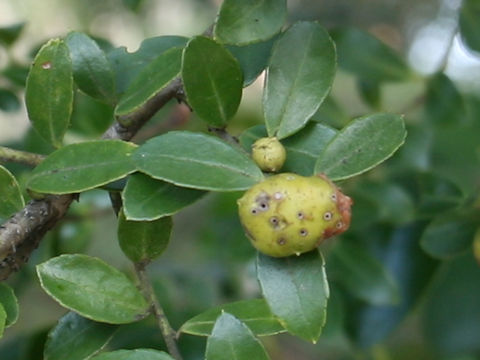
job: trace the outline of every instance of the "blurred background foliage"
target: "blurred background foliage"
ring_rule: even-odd
[[[408,130],[407,143],[391,160],[364,175],[341,183],[342,189],[355,200],[352,229],[346,234],[323,245],[331,289],[327,324],[317,345],[308,344],[286,334],[263,339],[273,359],[371,359],[380,360],[413,359],[468,360],[480,359],[480,197],[480,55],[466,46],[458,32],[461,0],[289,0],[289,23],[299,20],[317,20],[329,30],[337,43],[340,65],[331,95],[313,119],[340,128],[353,117],[378,110],[404,114]],[[0,0],[0,144],[42,153],[52,151],[29,127],[23,101],[24,84],[29,65],[40,45],[50,38],[64,35],[71,30],[83,31],[95,38],[105,51],[122,46],[134,52],[145,38],[162,35],[189,36],[203,32],[213,21],[221,0]],[[174,217],[173,238],[165,255],[150,267],[155,288],[175,329],[191,317],[217,304],[260,296],[254,266],[255,253],[243,234],[236,212],[236,200],[241,193],[209,194]],[[83,195],[59,226],[47,236],[27,266],[9,280],[20,299],[20,321],[7,331],[0,344],[0,359],[5,360],[40,360],[46,333],[65,311],[40,290],[34,272],[34,265],[60,253],[88,252],[130,273],[129,264],[119,248],[116,237],[116,223],[106,192],[95,190]],[[112,109],[77,92],[73,124],[67,136],[68,143],[100,136],[112,120]],[[138,143],[153,135],[172,128],[206,130],[186,108],[172,104],[162,110],[135,139]],[[115,336],[109,348],[163,347],[158,331],[150,319],[123,327]],[[261,78],[245,90],[242,106],[229,128],[237,136],[245,129],[262,122],[261,97]],[[180,343],[186,359],[203,359],[204,339],[183,335]],[[387,44],[395,53],[383,52],[367,33]],[[9,169],[18,174],[29,170],[19,165],[7,164]]]

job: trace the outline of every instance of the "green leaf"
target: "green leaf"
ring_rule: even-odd
[[[242,45],[243,44],[262,41],[270,38],[280,31],[286,19],[287,11],[286,0],[225,0],[222,4],[218,16],[214,31],[215,39],[222,43]]]
[[[188,43],[184,51],[182,65],[182,78],[187,99],[189,104],[200,118],[215,127],[224,127],[237,111],[242,96],[243,78],[242,71],[237,61],[229,51],[213,40],[202,36],[196,36]]]
[[[51,259],[37,266],[37,272],[42,288],[53,298],[63,306],[95,321],[117,324],[134,322],[144,317],[149,309],[149,305],[134,284],[124,274],[97,258],[90,257],[85,255],[76,254],[74,255],[63,255]]]
[[[42,193],[61,194],[80,192],[94,188],[124,177],[135,170],[131,157],[136,145],[118,140],[96,140],[66,146],[52,153],[38,166],[34,169],[28,182],[28,188],[34,191]]]
[[[20,109],[20,102],[17,96],[14,92],[11,91],[6,89],[0,88],[0,110],[7,112],[12,112],[16,111]]]
[[[106,56],[94,40],[85,34],[78,32],[70,32],[66,38],[66,43],[69,49],[72,61],[74,78],[76,83],[81,90],[88,95],[96,99],[112,105],[116,99],[115,89],[114,74],[110,64]]]
[[[143,69],[133,81],[124,94],[120,99],[114,113],[119,116],[128,114],[136,110],[147,102],[170,83],[175,78],[179,75],[181,68],[182,48],[173,48],[164,52]]]
[[[339,66],[345,70],[353,73],[359,77],[377,83],[393,81],[403,81],[408,79],[411,74],[409,68],[405,62],[396,52],[376,38],[368,33],[355,28],[347,27],[330,32],[335,42],[338,55],[338,60]]]
[[[123,210],[128,220],[145,220],[149,221],[172,215],[203,197],[206,193],[203,191],[179,187],[172,184],[154,179],[141,173],[135,173],[128,178],[127,184],[122,194],[123,204]]]
[[[318,110],[313,116],[311,120],[317,122],[337,128],[341,128],[350,121],[350,117],[342,107],[338,103],[332,96],[327,96],[326,98]]]
[[[7,314],[2,304],[0,302],[0,340],[3,336],[5,327],[7,316]]]
[[[372,256],[367,249],[346,239],[342,239],[330,253],[327,261],[328,265],[337,280],[353,295],[371,304],[382,305],[393,304],[398,304],[399,300],[399,290],[393,278],[383,265]]]
[[[4,167],[0,165],[0,217],[7,218],[24,207],[25,203],[18,183],[15,177]]]
[[[22,65],[12,63],[2,70],[1,74],[10,81],[14,84],[19,86],[21,87],[25,87],[26,81],[29,71],[29,67]]]
[[[252,299],[250,300],[244,300],[214,307],[192,318],[183,324],[179,330],[179,332],[200,336],[209,336],[212,332],[216,320],[224,311],[234,316],[246,325],[257,336],[265,336],[274,335],[286,331],[280,324],[276,317],[272,314],[267,304],[264,299]]]
[[[72,111],[73,99],[73,79],[72,64],[69,55],[68,46],[61,40],[55,39],[50,41],[40,49],[35,59],[27,79],[25,99],[28,114],[33,126],[44,139],[56,147],[60,147],[62,144],[63,137],[69,125]]]
[[[462,37],[463,42],[471,49],[475,51],[480,52],[480,29],[478,25],[478,20],[480,17],[480,2],[477,0],[466,0],[462,2],[459,21],[460,33]]]
[[[146,349],[136,349],[134,350],[119,350],[111,352],[106,352],[92,358],[92,360],[174,360],[171,356],[164,352],[156,350]]]
[[[2,42],[7,45],[12,45],[17,39],[20,35],[26,24],[25,22],[20,22],[8,26],[2,27],[0,29],[0,42]]]
[[[168,245],[172,228],[172,221],[171,217],[166,217],[153,221],[128,221],[122,211],[118,223],[118,238],[120,246],[125,255],[133,262],[137,263],[150,261],[161,255]]]
[[[257,260],[257,274],[262,290],[263,295],[273,313],[278,317],[281,324],[291,333],[304,339],[315,343],[320,335],[326,319],[326,310],[329,293],[323,258],[317,250],[300,255],[283,258],[274,258],[259,254]]]
[[[217,138],[203,134],[184,131],[173,131],[149,140],[135,151],[133,158],[138,170],[158,179],[170,182],[176,185],[204,190],[223,191],[245,190],[263,179],[263,175],[261,171],[246,154]]]
[[[264,115],[269,136],[277,136],[280,140],[289,136],[301,129],[318,109],[330,90],[334,78],[336,66],[336,57],[334,44],[328,34],[317,22],[299,22],[286,31],[276,43],[273,48],[266,79],[263,100]]]
[[[381,110],[381,104],[382,100],[381,97],[381,91],[380,84],[377,82],[365,79],[360,78],[357,83],[360,95],[364,102],[373,109],[377,110]]]
[[[44,360],[79,360],[88,359],[105,347],[110,340],[117,329],[117,326],[95,322],[85,318],[73,312],[69,312],[60,319],[55,327],[49,332],[44,351]]]
[[[480,217],[478,213],[465,213],[465,211],[459,211],[457,212],[451,212],[443,214],[433,220],[426,228],[423,234],[420,242],[422,249],[435,258],[446,259],[465,252],[471,249],[474,238],[475,232],[480,223]]]
[[[247,326],[230,314],[223,312],[218,318],[216,322],[211,335],[207,340],[206,355],[206,360],[214,360],[233,359],[246,360],[250,359],[261,360],[268,360],[269,358],[263,346]]]
[[[325,173],[328,177],[334,181],[348,178],[363,173],[379,164],[391,156],[405,142],[406,132],[403,117],[398,115],[383,113],[379,113],[355,119],[339,132],[330,142],[326,147],[318,159],[315,168],[315,173]]]
[[[17,299],[12,288],[4,283],[0,283],[0,305],[2,305],[4,309],[6,314],[6,318],[5,327],[12,326],[18,320],[19,310],[18,300]]]
[[[114,120],[114,112],[112,106],[96,100],[82,92],[78,91],[75,95],[74,109],[72,115],[70,131],[83,136],[86,138],[100,138],[104,132],[105,133]]]

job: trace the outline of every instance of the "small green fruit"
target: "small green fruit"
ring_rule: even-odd
[[[309,177],[305,177],[289,173],[284,173],[272,176],[250,188],[238,201],[240,219],[247,235],[256,249],[265,254],[275,257],[282,257],[311,251],[327,238],[341,233],[347,230],[350,224],[352,200],[341,192],[332,182],[323,175]]]
[[[265,137],[257,140],[252,146],[252,157],[256,164],[264,171],[270,172],[274,172],[280,170],[284,163],[286,159],[286,153],[285,149],[279,140],[275,137]]]

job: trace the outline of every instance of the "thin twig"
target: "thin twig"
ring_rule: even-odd
[[[19,163],[34,167],[40,164],[46,157],[43,155],[27,152],[9,148],[8,147],[0,146],[0,163],[12,162]]]

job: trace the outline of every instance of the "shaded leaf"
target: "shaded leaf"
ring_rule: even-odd
[[[286,0],[225,0],[220,9],[214,31],[215,37],[220,43],[235,44],[243,44],[262,41],[270,38],[280,31],[286,19],[287,11]]]
[[[184,131],[173,131],[149,140],[134,153],[133,158],[138,170],[158,179],[182,186],[204,190],[225,191],[245,190],[263,179],[263,174],[248,156],[224,142],[214,137],[203,134]]]
[[[112,337],[118,326],[100,323],[84,318],[73,312],[69,312],[60,319],[55,327],[49,332],[44,351],[44,360],[81,360],[89,358],[103,349]]]
[[[12,288],[8,285],[4,283],[0,283],[0,305],[2,305],[5,311],[6,315],[5,327],[8,327],[16,323],[19,314],[19,310],[18,301],[16,297]]]
[[[318,159],[315,168],[315,173],[324,173],[332,180],[339,180],[348,178],[362,173],[376,166],[388,158],[404,143],[406,135],[405,127],[403,117],[397,115],[384,113],[379,113],[355,119],[339,132],[330,142],[326,147]]]
[[[4,167],[0,165],[0,217],[7,218],[24,207],[25,203],[18,183],[15,177]]]
[[[119,350],[111,352],[106,352],[94,357],[92,360],[174,360],[171,356],[164,352],[156,350],[148,349],[136,349],[134,350]]]
[[[465,119],[466,115],[464,101],[460,93],[453,82],[444,73],[438,73],[428,79],[425,106],[426,114],[433,125],[440,126],[447,124],[457,124]]]
[[[365,103],[373,109],[377,110],[381,109],[381,91],[379,82],[372,81],[365,79],[360,78],[357,82],[358,87],[361,97]]]
[[[14,84],[23,87],[25,86],[29,71],[29,68],[26,66],[13,63],[14,64],[9,64],[6,68],[2,69],[1,74],[3,75],[10,81]]]
[[[2,42],[7,45],[12,45],[17,39],[20,35],[26,24],[25,22],[20,22],[8,26],[2,27],[0,27],[0,42]]]
[[[274,258],[259,254],[257,260],[257,274],[262,290],[263,295],[273,313],[278,317],[281,324],[292,334],[312,342],[316,342],[320,335],[326,319],[326,310],[329,291],[323,259],[317,250],[300,255],[283,258]]]
[[[56,147],[60,147],[62,144],[63,137],[69,125],[72,111],[73,99],[73,76],[72,65],[69,54],[68,48],[62,40],[56,39],[50,41],[41,48],[35,59],[27,79],[25,99],[29,118],[36,131],[47,141]]]
[[[154,179],[141,173],[132,174],[128,179],[127,184],[122,194],[123,204],[123,210],[128,220],[155,220],[165,216],[173,215],[185,207],[190,205],[206,194],[205,192],[193,189],[179,187],[172,184]]]
[[[114,122],[113,110],[112,106],[96,100],[80,91],[77,91],[75,95],[74,109],[72,114],[70,131],[80,134],[89,138],[100,138],[101,136],[109,127]]]
[[[179,330],[179,332],[200,336],[209,336],[212,332],[216,319],[224,312],[231,314],[246,325],[256,336],[265,336],[277,334],[285,331],[277,319],[272,313],[264,299],[252,299],[239,301],[214,307],[192,318],[183,324]]]
[[[0,110],[7,112],[12,112],[16,111],[20,109],[20,102],[17,96],[14,92],[11,91],[6,89],[0,88]]]
[[[218,318],[216,322],[211,335],[207,341],[206,356],[206,360],[240,359],[246,359],[267,360],[269,358],[262,344],[255,337],[248,327],[232,315],[224,312]]]
[[[332,96],[327,96],[316,113],[313,116],[311,120],[317,122],[327,125],[331,126],[336,129],[342,128],[344,126],[351,120],[349,116],[346,112],[338,103]]]
[[[96,321],[116,324],[129,323],[139,320],[147,313],[149,305],[134,284],[122,273],[99,259],[83,255],[78,254],[74,255],[63,255],[49,260],[37,266],[37,273],[42,287],[46,292],[63,306],[76,312],[83,316]]]
[[[291,135],[303,127],[306,123],[316,112],[330,90],[336,69],[336,57],[334,45],[328,34],[317,22],[299,22],[294,25],[277,40],[273,48],[265,82],[265,87],[263,97],[263,108],[267,128],[269,136],[276,136],[281,139]]]
[[[463,42],[471,49],[475,51],[480,52],[480,29],[478,25],[478,20],[480,17],[480,2],[477,0],[464,0],[462,4],[460,11],[459,25],[460,29],[460,33],[462,37]]]
[[[3,336],[5,327],[6,320],[7,318],[7,314],[2,304],[0,302],[0,340]]]
[[[80,192],[94,188],[124,177],[135,170],[131,155],[136,148],[134,144],[116,140],[96,140],[66,146],[52,153],[38,166],[34,169],[28,182],[28,186],[31,190],[42,193],[61,194]]]
[[[201,36],[196,36],[188,43],[184,51],[182,65],[182,77],[185,91],[189,104],[200,118],[215,127],[224,127],[227,122],[237,111],[242,96],[243,78],[240,66],[232,54],[222,46],[211,39]]]

